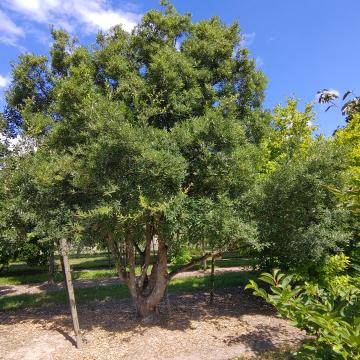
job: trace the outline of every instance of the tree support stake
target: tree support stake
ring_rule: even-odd
[[[64,267],[65,277],[65,281],[68,295],[69,299],[69,302],[71,313],[76,340],[76,345],[79,350],[82,346],[82,342],[78,317],[75,299],[74,291],[71,274],[69,261],[67,253],[68,253],[67,243],[66,239],[61,239],[60,243]]]

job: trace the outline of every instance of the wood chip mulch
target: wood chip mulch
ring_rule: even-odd
[[[290,326],[288,322],[275,316],[271,308],[241,287],[217,291],[214,305],[208,305],[209,294],[205,292],[169,295],[170,309],[164,301],[159,307],[159,313],[155,319],[149,323],[136,318],[134,307],[128,299],[117,300],[111,299],[81,304],[78,308],[84,343],[82,351],[75,348],[71,323],[71,319],[66,306],[50,304],[39,308],[0,312],[0,359],[47,360],[66,360],[70,359],[89,360],[127,359],[146,360],[172,359],[173,360],[230,359],[240,356],[257,354],[267,350],[285,346],[298,346],[305,337],[304,333]]]

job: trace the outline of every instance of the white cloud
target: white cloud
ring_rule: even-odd
[[[9,148],[12,149],[16,146],[21,142],[21,136],[19,135],[14,138],[9,138],[0,133],[0,143],[8,145]]]
[[[16,42],[18,38],[24,36],[24,32],[22,28],[16,25],[10,18],[7,14],[0,9],[0,42],[1,42],[12,45]]]
[[[248,33],[242,34],[242,38],[240,43],[241,47],[246,47],[250,46],[253,42],[255,38],[256,34],[255,32],[251,32],[253,33]]]
[[[10,83],[11,79],[9,78],[11,77],[5,76],[0,75],[0,88],[2,88],[7,87]]]
[[[95,31],[99,29],[106,30],[115,25],[121,24],[126,31],[131,31],[140,19],[139,14],[129,12],[125,12],[119,9],[108,8],[104,2],[100,0],[92,0],[88,1],[80,0],[76,1],[69,1],[69,7],[75,12],[80,15],[79,21],[81,21],[91,30]]]
[[[17,16],[17,19],[21,18],[24,23],[34,22],[46,25],[52,24],[56,27],[60,27],[70,32],[87,33],[94,33],[100,30],[107,30],[116,24],[121,24],[124,30],[131,31],[140,20],[141,14],[112,7],[107,1],[103,0],[2,0],[0,5],[4,11],[0,10],[0,29],[7,35],[11,35],[11,44],[17,41],[20,37],[24,36],[24,30],[13,21],[9,16]]]
[[[8,137],[0,133],[0,143],[6,146],[7,150],[10,151],[13,156],[24,154],[27,152],[31,151],[35,151],[36,152],[38,148],[37,147],[35,139],[30,138],[19,135],[13,138]],[[0,171],[1,169],[1,164],[0,166]]]
[[[15,24],[4,12],[0,10],[0,30],[3,31],[4,31],[9,34],[13,34],[15,36],[23,36],[24,33],[22,29]]]
[[[257,58],[255,59],[257,67],[260,68],[264,66],[264,62],[263,58],[262,58],[258,56],[259,57],[255,57]]]

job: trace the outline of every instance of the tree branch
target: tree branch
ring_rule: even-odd
[[[129,278],[132,283],[135,283],[135,278],[136,280],[135,273],[135,255],[134,248],[133,243],[134,245],[132,230],[130,226],[127,227],[125,234],[125,240],[126,250],[128,258]]]
[[[179,273],[190,269],[197,264],[198,264],[211,257],[214,257],[214,259],[221,257],[221,253],[217,252],[218,253],[207,253],[205,254],[201,257],[197,259],[193,259],[190,263],[184,265],[174,270],[168,274],[168,277],[170,281],[175,275],[176,275]]]
[[[135,245],[136,250],[143,259],[145,252],[145,250],[141,250],[140,246],[134,241],[133,240],[134,247]]]
[[[108,246],[114,257],[117,270],[119,277],[122,281],[126,283],[128,279],[128,273],[125,268],[121,262],[121,255],[116,243],[115,242],[111,234],[108,234],[107,238]]]
[[[146,241],[145,248],[143,252],[143,262],[142,267],[141,274],[138,279],[138,284],[139,288],[142,288],[145,280],[147,276],[147,271],[150,264],[151,256],[151,241],[152,243],[154,233],[153,224],[151,220],[148,220],[146,224]]]

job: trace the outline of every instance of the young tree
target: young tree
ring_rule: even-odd
[[[351,236],[349,228],[349,215],[346,210],[338,208],[338,201],[328,187],[333,186],[343,189],[344,183],[343,173],[348,165],[344,160],[345,148],[334,142],[334,139],[315,138],[312,133],[315,127],[311,124],[314,116],[311,105],[307,105],[304,112],[297,110],[297,100],[290,99],[285,107],[275,107],[270,136],[264,139],[261,145],[264,150],[263,166],[257,186],[257,190],[251,197],[259,231],[259,239],[261,246],[260,257],[261,265],[268,269],[276,266],[284,269],[301,270],[309,270],[322,261],[326,254],[337,252],[347,247]]]
[[[339,199],[344,206],[352,212],[353,216],[353,223],[354,233],[350,243],[349,252],[356,263],[360,261],[360,224],[359,220],[360,186],[360,97],[355,95],[352,91],[347,90],[342,97],[343,105],[341,108],[342,113],[346,118],[346,125],[342,128],[338,128],[334,134],[334,142],[345,149],[343,160],[347,165],[344,171],[345,175],[345,190],[333,186],[331,189]],[[340,94],[324,89],[318,92],[319,96],[318,101],[321,103],[328,104],[326,111],[337,106],[335,102],[339,97]]]
[[[189,238],[189,234],[200,233],[207,222],[212,225],[202,232],[214,250],[221,250],[238,241],[255,241],[256,233],[253,226],[245,223],[248,218],[241,199],[251,186],[259,157],[257,144],[264,135],[268,116],[260,110],[266,81],[262,73],[257,70],[246,49],[241,48],[241,37],[238,24],[227,26],[216,17],[193,24],[190,14],[182,15],[165,2],[164,12],[150,11],[130,34],[117,26],[107,33],[99,33],[95,45],[89,48],[80,45],[62,30],[51,30],[54,40],[49,59],[45,56],[22,55],[13,70],[13,81],[7,95],[6,122],[33,139],[38,149],[32,158],[31,172],[41,199],[37,204],[50,211],[39,217],[42,227],[57,223],[59,236],[75,235],[107,242],[115,259],[119,276],[128,286],[139,314],[143,316],[151,315],[162,297],[170,280],[177,272],[193,265],[193,261],[170,273],[168,269],[168,252],[182,243],[203,240],[199,237]],[[157,242],[157,261],[151,265],[150,249]],[[142,260],[140,274],[135,273],[136,252]],[[199,209],[203,203],[207,205],[200,216],[194,209]],[[193,220],[198,216],[206,220],[199,222]],[[225,219],[221,217],[224,212],[229,216]],[[126,263],[122,251],[126,252]]]

